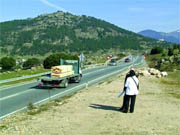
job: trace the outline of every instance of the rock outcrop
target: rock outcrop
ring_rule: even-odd
[[[137,69],[136,73],[138,74],[136,75],[145,76],[154,76],[158,78],[164,77],[168,75],[167,72],[160,72],[159,70],[152,68],[139,68],[141,69]]]

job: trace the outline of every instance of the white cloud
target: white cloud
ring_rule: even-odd
[[[46,5],[54,8],[64,12],[67,12],[64,8],[60,7],[59,6],[52,3],[47,0],[39,0]]]

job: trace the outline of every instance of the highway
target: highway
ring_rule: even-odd
[[[66,88],[61,88],[45,89],[41,89],[37,87],[38,83],[39,82],[35,81],[6,88],[0,90],[0,119],[4,118],[10,115],[20,111],[25,110],[27,106],[30,102],[35,104],[36,105],[42,104],[47,102],[50,100],[70,94],[71,94],[93,84],[94,84],[111,76],[119,74],[133,65],[139,65],[144,63],[144,61],[141,56],[134,56],[129,63],[121,62],[116,66],[102,66],[95,68],[91,69],[83,70],[83,75],[82,79],[80,83],[72,83]]]

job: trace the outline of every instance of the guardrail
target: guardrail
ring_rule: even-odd
[[[6,83],[9,82],[21,80],[31,78],[40,76],[48,74],[50,74],[50,72],[43,72],[45,73],[41,73],[32,75],[28,75],[16,78],[8,79],[4,80],[0,80],[0,84]]]

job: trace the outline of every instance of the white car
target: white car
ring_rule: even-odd
[[[117,64],[118,63],[114,60],[111,60],[108,65],[112,66],[116,66]]]

